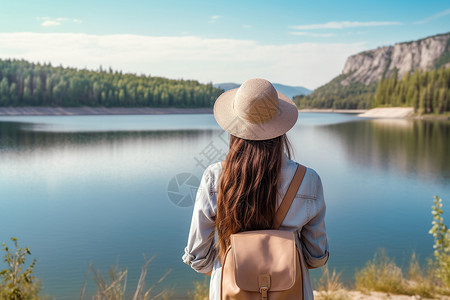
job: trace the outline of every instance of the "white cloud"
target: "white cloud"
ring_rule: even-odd
[[[210,17],[208,22],[210,23],[214,23],[221,17],[217,15],[214,15]]]
[[[292,29],[303,30],[327,29],[342,29],[347,28],[364,27],[387,26],[396,25],[400,25],[403,23],[397,22],[361,22],[347,21],[343,21],[341,22],[329,22],[321,24],[300,25],[296,26],[291,26]]]
[[[438,19],[448,15],[450,15],[450,9],[449,9],[442,11],[436,14],[419,21],[415,22],[417,24],[424,24],[436,19]]]
[[[41,24],[41,26],[48,27],[56,26],[60,26],[62,23],[71,20],[68,18],[63,17],[53,18],[53,19],[49,17],[37,17],[37,20],[44,20]],[[76,23],[80,23],[83,22],[79,19],[72,19],[72,22]]]
[[[348,56],[367,49],[364,43],[301,43],[280,45],[276,44],[262,44],[252,40],[222,39],[210,39],[191,36],[160,37],[122,34],[110,35],[99,35],[67,33],[23,33],[0,33],[0,58],[21,58],[35,62],[50,62],[54,65],[72,66],[80,68],[97,69],[101,65],[105,68],[110,66],[114,69],[140,74],[141,73],[177,79],[181,78],[198,80],[202,82],[242,82],[249,78],[262,77],[272,81],[292,85],[302,85],[308,88],[315,88],[327,82],[340,73]]]
[[[43,22],[42,22],[41,26],[48,27],[54,26],[58,26],[62,24],[61,23],[60,21],[46,20]]]
[[[317,37],[331,37],[335,36],[335,34],[327,33],[320,33],[302,32],[289,32],[290,35],[304,36]]]

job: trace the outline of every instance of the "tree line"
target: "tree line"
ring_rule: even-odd
[[[450,112],[450,68],[442,68],[432,71],[423,72],[416,70],[413,74],[408,73],[400,80],[395,72],[392,77],[381,79],[378,84],[377,89],[372,102],[372,107],[387,106],[403,106],[414,107],[416,112],[420,114],[440,114]]]
[[[223,91],[213,87],[211,83],[207,84],[202,84],[194,80],[173,80],[160,77],[154,77],[147,75],[125,74],[120,71],[106,70],[101,68],[97,71],[61,67],[54,67],[50,64],[31,63],[24,60],[0,60],[0,106],[74,106],[137,107],[212,107],[215,100]]]
[[[370,108],[373,95],[376,89],[376,83],[372,83],[367,86],[359,82],[353,82],[344,86],[340,83],[349,75],[345,74],[342,74],[333,79],[332,81],[316,89],[309,95],[303,95],[295,96],[293,100],[299,108],[321,108],[344,109],[365,109]]]
[[[294,101],[299,108],[321,108],[344,109],[365,109],[377,107],[386,107],[403,106],[414,107],[416,112],[420,114],[441,114],[450,112],[450,68],[442,67],[438,69],[430,71],[422,71],[416,70],[412,73],[406,73],[403,78],[399,78],[396,71],[388,78],[384,78],[377,82],[366,85],[356,82],[342,87],[341,83],[348,75],[344,74],[337,77],[330,82],[314,91],[313,93],[307,96],[298,96],[294,97]]]

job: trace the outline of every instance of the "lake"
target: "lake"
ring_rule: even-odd
[[[59,299],[78,299],[90,263],[106,273],[111,264],[128,270],[128,287],[131,292],[136,286],[144,260],[143,255],[157,255],[150,265],[147,280],[149,286],[172,268],[172,273],[161,284],[172,289],[176,296],[185,298],[187,290],[193,290],[193,282],[204,278],[182,263],[181,258],[189,229],[195,186],[207,165],[219,159],[227,152],[228,135],[223,132],[210,114],[193,115],[66,116],[0,117],[0,242],[9,242],[9,237],[17,237],[20,245],[30,247],[33,258],[37,259],[35,273],[43,281],[43,292]],[[344,114],[300,113],[299,120],[288,136],[294,149],[294,159],[315,169],[322,179],[327,207],[326,222],[330,247],[330,267],[342,272],[343,279],[351,282],[356,269],[361,268],[382,247],[400,265],[406,265],[413,251],[418,254],[421,262],[432,255],[432,237],[428,233],[432,219],[430,211],[434,194],[444,198],[444,210],[450,212],[450,122],[418,120],[372,120]],[[93,288],[93,283],[89,282],[87,295]],[[314,271],[312,276],[318,276],[321,271]]]

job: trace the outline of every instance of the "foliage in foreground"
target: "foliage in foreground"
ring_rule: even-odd
[[[346,300],[351,298],[347,293],[340,279],[341,273],[337,273],[334,269],[331,273],[327,264],[322,269],[322,275],[319,280],[316,284],[316,288],[319,292],[317,294],[315,298],[318,300]]]
[[[443,210],[442,199],[435,195],[434,200],[433,199],[434,204],[432,208],[433,219],[432,223],[432,227],[429,232],[434,238],[434,261],[431,261],[431,264],[434,268],[436,277],[441,281],[441,285],[444,285],[448,288],[450,288],[450,230],[443,222]]]
[[[363,291],[377,291],[396,294],[415,295],[419,295],[425,297],[434,297],[438,295],[450,295],[450,231],[443,222],[443,217],[442,200],[435,195],[432,210],[433,218],[432,227],[429,233],[433,235],[434,239],[434,259],[429,259],[429,266],[428,270],[423,270],[420,266],[414,253],[412,256],[407,277],[403,272],[401,268],[396,265],[394,261],[389,258],[383,250],[375,254],[373,260],[369,261],[364,268],[356,273],[355,280],[356,288]]]
[[[28,247],[24,248],[19,247],[18,243],[16,238],[11,238],[17,251],[13,252],[5,243],[2,243],[2,251],[4,252],[3,261],[6,265],[8,267],[0,271],[0,299],[14,300],[31,299],[29,300],[39,299],[40,286],[39,281],[34,278],[33,271],[36,261],[35,259],[26,267],[26,259],[31,253]]]
[[[193,300],[205,300],[209,299],[209,287],[207,278],[205,275],[205,280],[201,281],[194,282],[194,289],[193,291],[189,291],[188,294],[189,298]]]
[[[95,270],[91,264],[87,276],[91,271],[93,274],[93,280],[96,286],[96,294],[91,298],[94,300],[121,300],[126,299],[128,269],[119,270],[117,266],[111,267],[109,271],[109,281],[100,270]],[[136,289],[134,293],[133,300],[153,300],[163,298],[170,293],[168,290],[164,289],[156,295],[152,295],[153,290],[171,273],[171,269],[154,284],[148,289],[145,288],[145,280],[150,262],[154,259],[155,256],[147,260],[144,255],[146,261],[142,268],[139,280]],[[86,280],[80,295],[80,299],[83,299],[86,285]]]
[[[27,267],[26,262],[27,256],[31,255],[29,248],[20,248],[16,238],[11,238],[17,251],[13,252],[5,243],[2,244],[4,253],[3,260],[7,267],[6,269],[0,271],[0,300],[30,300],[47,299],[48,296],[44,297],[40,296],[40,283],[33,274],[34,268],[36,262],[35,258]],[[117,300],[126,299],[127,283],[127,278],[128,270],[120,270],[116,267],[110,267],[108,279],[101,271],[94,269],[92,264],[89,269],[79,298],[83,300],[88,276],[92,272],[92,278],[96,286],[96,294],[91,298],[94,300]],[[152,300],[161,298],[164,299],[170,297],[170,290],[164,289],[155,295],[151,295],[155,288],[170,274],[171,269],[154,284],[146,290],[145,281],[149,265],[155,256],[150,259],[146,260],[142,268],[138,283],[133,295],[133,300]]]

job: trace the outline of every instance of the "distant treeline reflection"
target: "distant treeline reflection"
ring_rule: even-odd
[[[420,120],[372,120],[359,123],[357,127],[353,122],[325,126],[321,128],[336,135],[342,144],[349,159],[358,164],[369,165],[375,169],[379,168],[387,170],[394,169],[406,173],[416,173],[418,177],[426,178],[444,175],[445,179],[450,178],[450,122],[444,121]]]
[[[91,146],[108,144],[115,145],[119,143],[121,144],[132,141],[134,142],[141,141],[157,142],[175,139],[185,139],[191,141],[198,140],[205,136],[213,136],[215,130],[166,130],[144,131],[115,131],[93,132],[62,132],[44,131],[24,130],[28,125],[26,123],[12,122],[0,122],[0,152],[8,151],[19,152],[39,148],[53,148],[63,146]],[[37,126],[35,124],[30,126]]]

